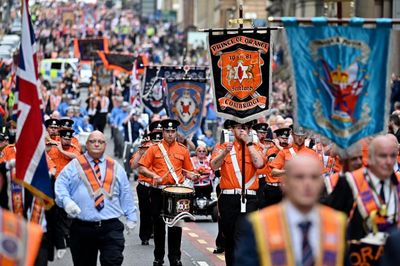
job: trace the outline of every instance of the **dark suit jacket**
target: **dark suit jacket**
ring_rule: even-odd
[[[387,240],[386,244],[384,248],[384,252],[381,258],[379,266],[396,266],[400,265],[400,231],[396,231],[396,232],[391,234]]]
[[[333,191],[322,203],[327,205],[337,210],[341,211],[346,213],[348,217],[352,209],[354,203],[354,199],[352,191],[350,186],[344,176],[341,176],[338,181],[337,185]],[[352,240],[358,240],[366,236],[369,231],[365,224],[361,215],[357,207],[356,207],[353,215],[349,223],[347,230],[347,239]],[[392,182],[397,185],[398,183],[394,173],[391,178]]]

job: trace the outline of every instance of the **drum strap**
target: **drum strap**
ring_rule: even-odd
[[[173,178],[176,184],[179,184],[179,179],[171,162],[166,151],[164,146],[160,143],[159,142],[158,146],[160,150],[163,155],[163,156],[168,168],[168,170]]]
[[[242,183],[242,176],[240,168],[238,162],[237,158],[236,153],[235,147],[234,146],[230,152],[231,159],[235,174],[236,177],[241,188],[242,188],[243,184]],[[245,188],[247,189],[253,184],[256,179],[256,175],[255,175],[245,184]]]

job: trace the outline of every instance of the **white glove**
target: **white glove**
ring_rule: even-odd
[[[66,249],[60,249],[58,250],[57,250],[56,254],[56,258],[58,259],[62,259],[64,256],[66,252]]]
[[[77,217],[80,214],[81,210],[79,207],[74,201],[70,200],[65,205],[65,210],[69,216],[71,216],[73,218]]]
[[[15,159],[10,159],[12,160],[6,161],[6,169],[9,169],[7,170],[14,168],[15,166]]]
[[[134,231],[135,227],[137,226],[137,222],[129,221],[127,221],[125,226],[127,231],[127,234],[129,234]]]

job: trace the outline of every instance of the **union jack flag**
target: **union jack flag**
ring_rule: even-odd
[[[17,77],[16,86],[18,94],[18,108],[16,152],[16,182],[21,184],[35,195],[43,199],[48,209],[54,204],[53,198],[54,198],[51,182],[48,171],[45,150],[45,136],[46,130],[44,126],[43,115],[41,108],[42,99],[38,84],[38,67],[36,53],[36,47],[35,36],[28,8],[28,0],[22,0],[22,31],[19,60],[17,71]]]

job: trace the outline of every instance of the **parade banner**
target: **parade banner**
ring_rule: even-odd
[[[299,27],[295,18],[284,18],[283,21],[286,29],[291,56],[293,75],[295,83],[294,114],[296,123],[328,138],[342,148],[346,148],[363,138],[386,130],[389,108],[388,66],[388,56],[391,26],[389,19],[378,19],[376,28],[362,28],[363,20],[358,18],[352,19],[348,26],[328,26],[325,18],[314,18],[314,26]]]
[[[197,132],[201,124],[202,116],[202,112],[204,105],[204,100],[206,92],[206,79],[188,80],[173,80],[167,79],[167,101],[169,118],[178,120],[181,124],[177,131],[186,137],[193,133]]]
[[[149,66],[145,68],[145,74],[143,79],[143,83],[141,93],[141,98],[144,105],[146,107],[153,113],[158,113],[162,111],[166,106],[165,101],[165,90],[166,84],[165,79],[182,79],[185,75],[185,71],[182,67],[168,66]],[[187,71],[187,78],[195,79],[199,78],[201,79],[206,78],[206,72],[207,68],[193,68]]]
[[[133,54],[129,53],[107,52],[101,51],[97,51],[97,52],[103,63],[105,68],[108,70],[115,70],[130,74],[132,73],[132,69],[133,63],[134,62],[136,58]]]
[[[237,122],[244,123],[266,114],[268,108],[269,102],[270,72],[270,34],[268,30],[267,33],[246,33],[232,34],[214,35],[210,32],[209,39],[209,48],[212,67],[212,72],[214,88],[214,98],[216,102],[217,112],[220,116],[237,121]]]
[[[103,51],[108,53],[108,42],[107,38],[88,38],[86,39],[74,39],[74,49],[75,57],[80,58],[80,60],[85,61],[101,61],[101,59],[98,54],[97,51]]]

